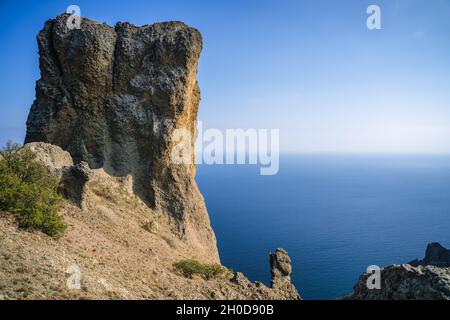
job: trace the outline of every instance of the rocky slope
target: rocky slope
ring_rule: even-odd
[[[6,213],[0,214],[0,299],[230,299],[296,299],[300,297],[291,283],[291,266],[289,257],[284,250],[279,249],[271,255],[272,289],[258,282],[252,283],[241,273],[231,273],[220,278],[208,280],[198,277],[188,279],[173,267],[174,263],[184,259],[207,261],[203,253],[172,231],[165,215],[156,212],[134,194],[131,179],[111,176],[102,169],[90,169],[84,162],[75,165],[70,155],[59,147],[44,143],[31,143],[24,146],[35,152],[37,159],[46,165],[50,172],[61,179],[61,190],[68,198],[81,199],[81,207],[71,200],[65,201],[61,213],[68,227],[62,238],[54,239],[38,231],[30,231],[19,229],[13,216]],[[70,288],[67,283],[75,280],[79,269],[79,288]],[[151,230],[143,227],[150,220],[153,226]]]
[[[425,259],[419,260],[413,260],[407,264],[387,266],[381,270],[381,289],[368,289],[367,286],[368,273],[361,275],[356,285],[352,294],[343,298],[351,300],[450,300],[450,266],[449,255],[450,251],[444,248],[439,243],[432,243],[427,246]]]
[[[186,278],[173,267],[174,263],[183,259],[193,259],[206,263],[220,263],[214,234],[211,228],[205,204],[195,182],[195,167],[192,152],[190,162],[180,164],[170,161],[175,142],[171,137],[177,129],[184,129],[194,137],[200,94],[196,79],[197,65],[202,45],[201,33],[178,21],[136,27],[127,23],[118,23],[114,28],[85,19],[81,22],[81,28],[71,30],[66,26],[67,14],[47,22],[38,36],[41,76],[36,85],[36,99],[31,108],[27,123],[26,145],[60,182],[60,188],[66,199],[61,213],[68,226],[63,238],[55,240],[39,232],[18,229],[14,218],[7,213],[0,214],[0,299],[28,298],[83,299],[125,298],[129,299],[299,299],[298,294],[290,280],[291,270],[289,255],[281,248],[271,255],[272,288],[258,282],[252,283],[239,272],[222,278],[208,280],[198,277]],[[80,287],[71,289],[66,282],[79,279]],[[194,138],[188,146],[193,149]]]

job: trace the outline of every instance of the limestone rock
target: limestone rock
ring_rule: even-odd
[[[85,161],[81,161],[75,165],[70,168],[70,170],[66,171],[62,179],[63,189],[64,194],[67,199],[71,201],[79,207],[85,210],[84,202],[85,196],[85,188],[88,181],[90,180],[93,173],[89,166]]]
[[[278,248],[274,253],[270,253],[270,262],[272,279],[271,280],[271,285],[273,289],[284,293],[288,296],[295,299],[299,299],[300,297],[296,289],[291,281],[291,275],[292,269],[291,264],[291,260],[287,252],[283,248]]]
[[[62,149],[61,147],[42,142],[34,142],[32,143],[25,144],[21,150],[28,150],[34,153],[36,160],[44,165],[50,174],[58,178],[60,192],[64,194],[65,198],[71,201],[78,206],[82,208],[82,202],[85,184],[89,181],[92,171],[86,162],[82,161],[77,164],[74,163],[70,154]]]
[[[291,264],[291,260],[288,254],[284,249],[280,248],[278,248],[275,253],[271,253],[270,255],[271,273],[273,278],[275,279],[285,277],[290,277],[292,271]]]
[[[442,246],[438,243],[430,243],[427,247],[425,257],[423,260],[418,260],[416,259],[408,263],[413,266],[417,266],[421,265],[424,266],[431,265],[441,267],[450,267],[450,251]]]
[[[29,150],[33,152],[36,156],[36,160],[40,162],[46,166],[50,173],[60,178],[62,177],[64,171],[68,169],[73,166],[73,162],[72,158],[69,153],[65,151],[60,147],[45,143],[39,142],[35,143],[29,143],[24,146],[24,150]]]
[[[191,163],[183,164],[171,163],[171,152],[176,142],[171,138],[175,130],[182,129],[191,134],[190,148],[194,149],[197,113],[200,99],[200,91],[196,80],[197,66],[202,46],[202,37],[198,31],[180,22],[159,23],[137,27],[127,23],[118,23],[114,28],[82,18],[81,29],[69,29],[66,25],[68,15],[64,14],[48,21],[38,36],[41,77],[36,84],[36,98],[28,115],[26,142],[46,142],[56,145],[69,152],[76,164],[84,161],[93,169],[103,168],[110,176],[121,177],[132,176],[133,192],[153,209],[166,215],[173,231],[188,243],[204,253],[205,258],[213,262],[219,262],[215,236],[211,228],[205,205],[194,179],[195,173],[194,154],[191,155]]]
[[[442,267],[446,262],[448,251],[437,243],[428,244],[425,260],[414,260],[415,267],[409,264],[395,265],[391,265],[381,269],[381,289],[367,289],[367,279],[371,274],[366,273],[360,276],[352,294],[342,298],[344,299],[353,300],[450,300],[450,268],[446,267]],[[434,264],[442,266],[437,268]]]
[[[275,253],[269,253],[272,278],[271,283],[271,287],[267,287],[262,283],[258,281],[252,282],[248,280],[242,272],[236,272],[231,280],[231,282],[237,286],[249,299],[278,300],[299,300],[301,298],[291,281],[291,261],[287,252],[283,248],[278,248]]]
[[[236,272],[233,277],[231,281],[236,284],[245,288],[252,284],[251,283],[246,277],[245,277],[243,273],[239,272]]]
[[[423,266],[413,267],[407,263],[403,265],[391,265],[381,270],[381,289],[368,289],[366,284],[369,274],[365,274],[360,277],[356,285],[352,294],[343,298],[351,300],[450,300],[450,269],[431,266],[421,267]]]

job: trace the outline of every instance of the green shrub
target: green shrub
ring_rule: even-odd
[[[156,231],[157,227],[156,223],[154,221],[150,220],[151,221],[146,221],[142,226],[143,229],[151,233]]]
[[[184,260],[174,263],[174,267],[179,271],[186,277],[191,278],[195,275],[198,275],[208,280],[221,277],[226,274],[227,270],[226,268],[218,264],[204,264],[199,262],[195,260],[187,259],[189,260]]]
[[[57,214],[62,202],[62,198],[58,192],[58,180],[50,175],[45,166],[35,160],[35,156],[32,151],[25,149],[21,149],[19,145],[8,142],[0,153],[0,211],[7,211],[13,213],[17,218],[20,227],[36,229],[40,230],[46,234],[55,237],[61,236],[66,227],[62,218]]]

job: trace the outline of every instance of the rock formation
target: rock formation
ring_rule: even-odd
[[[416,267],[420,265],[423,266],[431,265],[439,267],[450,267],[450,251],[442,246],[438,243],[429,243],[426,250],[425,258],[421,260],[416,259],[408,263]]]
[[[36,85],[36,99],[33,104],[27,122],[27,132],[25,142],[46,142],[59,146],[70,153],[76,163],[85,162],[93,169],[103,168],[108,174],[118,177],[132,177],[134,193],[155,210],[165,214],[174,231],[192,245],[197,247],[212,261],[219,261],[214,233],[211,228],[203,199],[194,180],[195,170],[193,155],[191,163],[183,164],[171,163],[171,152],[176,142],[171,138],[176,129],[183,129],[190,133],[192,150],[196,131],[196,118],[201,94],[196,79],[197,65],[202,46],[202,37],[198,31],[180,22],[170,22],[136,27],[128,23],[118,23],[114,28],[82,18],[81,29],[69,29],[66,24],[68,15],[60,15],[55,19],[49,20],[38,36],[41,78]]]
[[[270,253],[271,279],[271,287],[270,289],[260,282],[251,283],[243,274],[239,272],[235,273],[232,282],[242,288],[245,288],[247,296],[250,298],[262,299],[273,298],[278,299],[297,300],[301,299],[296,289],[292,283],[290,278],[292,266],[290,258],[285,250],[278,248],[275,253]]]
[[[200,32],[179,22],[160,23],[141,27],[119,22],[114,28],[83,19],[80,29],[69,30],[66,25],[67,14],[47,22],[38,36],[41,76],[36,86],[36,98],[28,117],[25,149],[33,151],[37,157],[60,182],[60,190],[66,198],[60,213],[67,225],[64,235],[56,240],[37,231],[18,229],[13,214],[0,214],[0,299],[282,299],[300,299],[291,281],[291,263],[286,251],[279,249],[271,255],[272,287],[256,282],[252,283],[241,273],[226,272],[224,276],[207,280],[198,276],[187,278],[173,265],[182,260],[193,259],[203,263],[219,263],[216,243],[204,202],[195,182],[195,163],[174,164],[169,157],[175,142],[170,138],[176,129],[185,129],[194,137],[199,98],[196,76],[197,64],[202,44]],[[73,288],[69,285],[75,279],[79,284]]]
[[[371,274],[366,273],[360,276],[352,294],[343,298],[351,300],[450,300],[450,268],[448,268],[448,250],[444,248],[438,243],[432,243],[427,246],[426,257],[422,260],[415,260],[409,263],[414,264],[391,265],[381,269],[381,289],[367,289],[367,280]]]
[[[299,300],[300,298],[297,291],[293,285],[292,286],[291,277],[292,269],[291,264],[291,260],[287,252],[283,248],[278,248],[275,253],[270,253],[271,276],[272,275],[271,285],[273,289],[281,293],[284,293],[286,297],[297,297]]]

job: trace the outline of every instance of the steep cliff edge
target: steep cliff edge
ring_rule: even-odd
[[[272,276],[272,287],[270,288],[259,282],[252,283],[241,273],[226,272],[223,276],[207,280],[199,276],[187,277],[174,267],[174,263],[187,259],[210,262],[204,253],[173,231],[164,214],[155,211],[134,194],[131,178],[111,176],[102,169],[91,169],[84,161],[75,165],[69,153],[56,146],[44,143],[28,143],[24,148],[34,151],[38,160],[48,168],[49,173],[59,178],[61,189],[67,198],[60,213],[68,227],[61,239],[54,239],[38,231],[31,231],[18,228],[16,220],[12,214],[0,213],[0,299],[233,299],[300,299],[299,295],[291,283],[291,263],[286,251],[279,249],[271,255],[270,264]]]
[[[184,165],[170,161],[174,142],[171,136],[176,129],[186,129],[194,138],[200,94],[196,79],[197,65],[202,45],[201,33],[180,22],[170,22],[136,27],[127,23],[118,23],[114,28],[82,18],[81,28],[71,30],[66,26],[67,14],[47,22],[38,36],[41,76],[36,85],[36,98],[29,113],[25,147],[37,154],[37,160],[45,164],[49,172],[60,180],[60,189],[66,198],[61,213],[68,227],[63,236],[56,240],[39,232],[18,229],[14,217],[7,213],[0,214],[0,299],[32,298],[43,299],[97,299],[112,298],[135,299],[300,299],[291,281],[290,257],[281,248],[271,255],[272,288],[258,282],[252,283],[242,273],[231,273],[209,280],[196,276],[188,279],[173,264],[186,258],[206,263],[220,263],[219,255],[204,201],[196,185],[194,160]],[[80,286],[71,287],[74,281]]]

